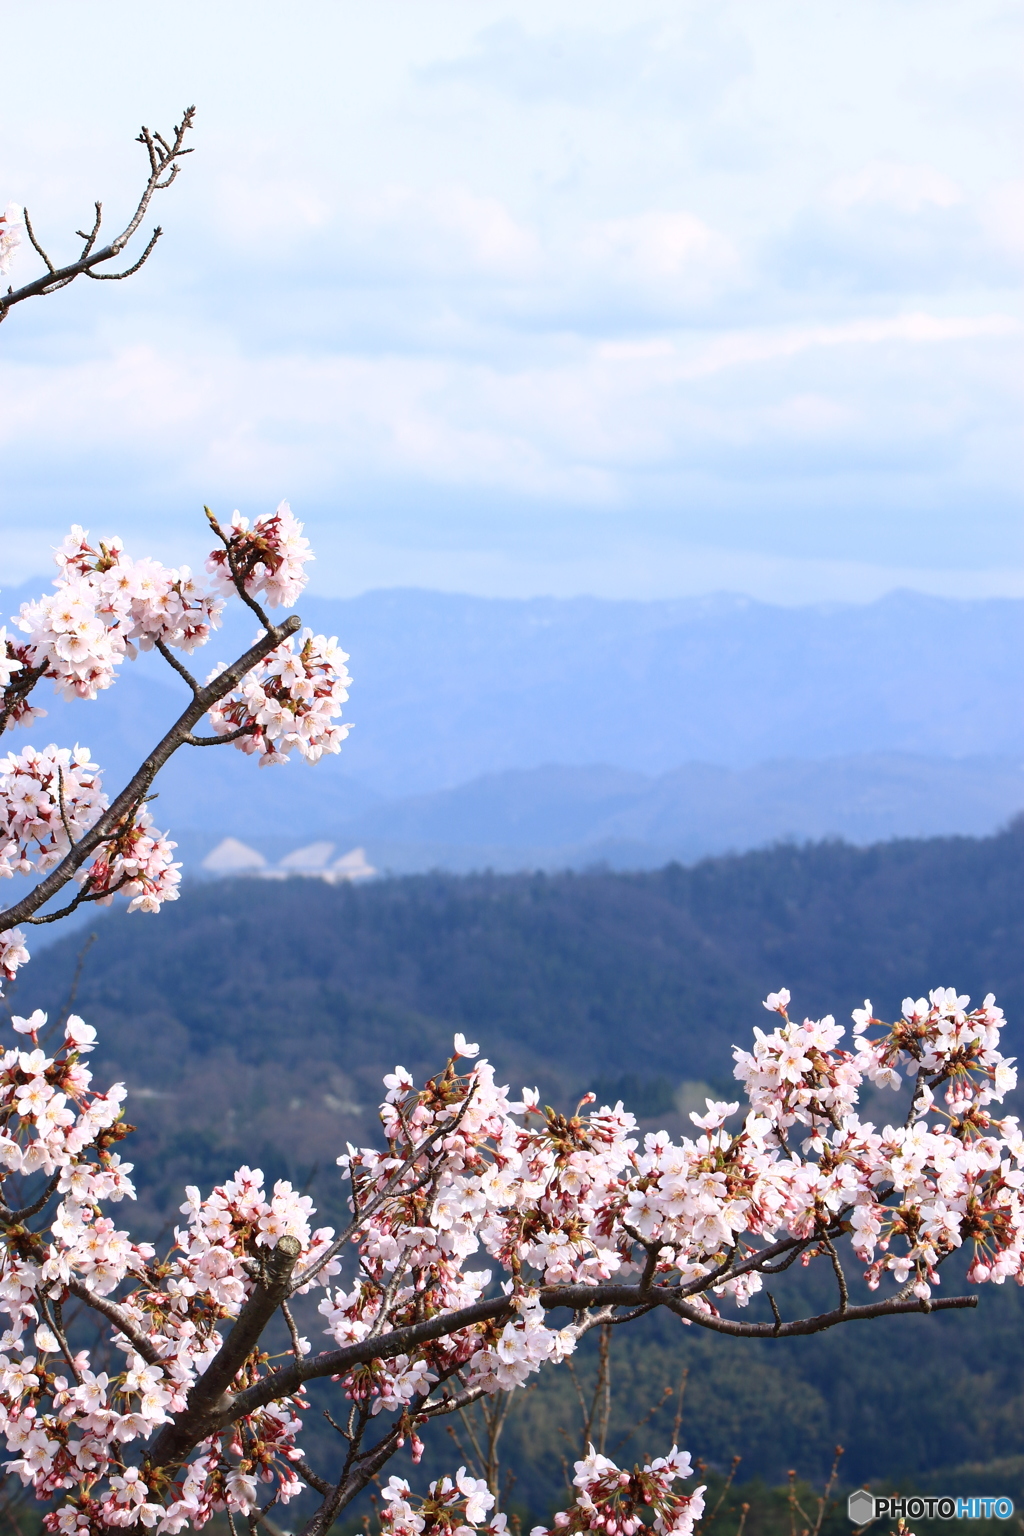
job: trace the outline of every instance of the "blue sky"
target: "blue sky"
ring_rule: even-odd
[[[0,334],[7,582],[43,568],[47,548],[73,519],[178,561],[201,556],[200,505],[258,513],[287,495],[319,549],[314,585],[325,594],[409,584],[500,595],[673,596],[728,588],[781,602],[871,598],[899,584],[942,593],[1024,595],[1019,441],[1024,174],[1021,163],[1021,6],[997,0],[585,0],[414,0],[180,3],[168,13],[117,1],[54,0],[45,7],[2,4],[6,59],[0,198],[26,202],[61,256],[97,195],[116,216],[139,181],[138,123],[167,127],[186,103],[197,103],[196,153],[157,213],[167,232],[150,266],[128,284],[84,284],[13,313]],[[22,253],[14,277],[35,273]]]

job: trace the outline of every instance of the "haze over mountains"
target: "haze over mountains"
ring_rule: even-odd
[[[870,605],[784,608],[737,596],[658,602],[570,599],[494,600],[415,590],[387,590],[347,600],[307,597],[299,611],[314,628],[336,634],[351,655],[353,734],[337,760],[261,772],[233,749],[179,755],[161,779],[157,820],[172,827],[189,861],[229,833],[275,856],[313,836],[366,844],[371,862],[384,869],[515,867],[607,861],[622,868],[760,845],[777,838],[840,835],[860,843],[887,836],[992,831],[1024,807],[1024,601],[951,601],[900,591]],[[160,736],[184,703],[183,684],[152,654],[124,667],[121,682],[95,705],[40,699],[51,712],[26,739],[86,742],[114,785]],[[252,640],[252,618],[234,606],[223,630],[196,659],[200,676]],[[46,579],[2,595],[5,617]]]

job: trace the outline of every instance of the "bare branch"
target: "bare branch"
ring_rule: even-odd
[[[86,268],[84,275],[92,280],[109,281],[120,281],[135,274],[145,263],[154,249],[163,232],[162,226],[156,226],[151,237],[139,259],[131,266],[122,272],[114,273],[98,273]]]
[[[849,1297],[847,1283],[840,1259],[834,1245],[828,1236],[823,1236],[820,1241],[820,1245],[829,1255],[836,1278],[840,1296],[840,1310],[844,1312],[849,1308]]]
[[[49,1324],[57,1340],[62,1353],[76,1383],[81,1384],[82,1376],[71,1352],[64,1329],[59,1302],[50,1303],[42,1290],[37,1289],[36,1298],[45,1321]]]
[[[252,733],[252,725],[245,724],[230,732],[223,735],[199,736],[189,733],[183,740],[184,745],[195,747],[214,747],[231,743],[245,735]]]
[[[71,914],[83,903],[102,901],[115,894],[128,882],[129,877],[126,873],[116,884],[103,890],[92,890],[87,880],[80,893],[65,907],[47,915],[26,917],[24,921],[28,924],[43,925],[57,921]]]
[[[322,1478],[302,1460],[297,1460],[293,1464],[304,1480],[317,1491],[324,1495],[328,1495],[333,1491],[334,1485]]]
[[[56,268],[35,234],[26,210],[23,216],[31,244],[46,265],[47,273],[17,289],[0,295],[0,321],[4,320],[13,306],[29,298],[52,293],[68,285],[81,275],[108,280],[121,280],[137,272],[151,253],[162,231],[157,225],[140,259],[124,271],[117,273],[96,273],[95,268],[118,257],[140,227],[155,193],[170,186],[178,173],[181,157],[193,151],[184,145],[184,139],[194,125],[195,107],[190,107],[185,111],[170,143],[144,127],[139,136],[148,153],[150,173],[134,213],[124,229],[107,244],[95,248],[102,217],[102,204],[97,202],[94,226],[90,234],[75,231],[86,243],[77,261]]]
[[[22,216],[30,242],[37,253],[43,260],[52,275],[56,271],[49,257],[36,238],[28,212],[27,206],[22,211]]]
[[[14,1210],[9,1209],[5,1206],[0,1205],[0,1222],[6,1225],[13,1226],[29,1219],[40,1211],[56,1191],[62,1175],[60,1169],[48,1182],[43,1191],[34,1201],[22,1208]]]
[[[95,218],[92,230],[87,234],[83,231],[77,229],[76,233],[85,243],[82,256],[86,256],[91,252],[102,223],[102,203],[98,201],[94,204],[95,212]]]
[[[281,1304],[281,1311],[287,1325],[292,1345],[292,1350],[296,1359],[301,1359],[303,1354],[300,1344],[300,1338],[296,1324],[286,1299]]]
[[[176,658],[171,650],[161,638],[156,638],[155,647],[166,662],[183,678],[194,694],[199,693],[200,685],[184,665]]]

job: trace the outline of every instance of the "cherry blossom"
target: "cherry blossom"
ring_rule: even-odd
[[[296,519],[287,502],[282,500],[274,513],[258,517],[252,527],[237,510],[233,515],[229,533],[225,534],[210,513],[210,520],[225,547],[212,552],[207,561],[207,569],[225,594],[231,595],[240,583],[251,597],[263,596],[270,607],[293,605],[309,580],[302,566],[315,558],[303,533],[303,524]]]
[[[834,1019],[792,1021],[780,1002],[780,1026],[734,1056],[750,1105],[734,1132],[725,1128],[739,1104],[709,1101],[692,1137],[637,1136],[634,1116],[587,1095],[574,1116],[540,1108],[535,1089],[514,1098],[460,1034],[445,1069],[421,1086],[400,1066],[384,1080],[383,1147],[349,1148],[337,1159],[349,1189],[350,1222],[341,1234],[317,1225],[311,1198],[247,1165],[208,1194],[189,1186],[168,1256],[133,1238],[119,1208],[134,1197],[131,1167],[115,1149],[125,1135],[122,1085],[98,1093],[83,1059],[96,1043],[96,1029],[72,1016],[57,1050],[48,1046],[43,1012],[13,1019],[14,1043],[0,1056],[0,1228],[7,1248],[0,1287],[0,1420],[13,1472],[43,1500],[65,1500],[43,1518],[50,1532],[142,1527],[172,1533],[203,1526],[218,1509],[249,1515],[269,1499],[285,1504],[313,1480],[300,1446],[307,1380],[328,1377],[347,1407],[354,1470],[339,1509],[408,1441],[417,1461],[424,1449],[416,1427],[482,1395],[515,1391],[574,1352],[582,1335],[624,1307],[668,1306],[684,1323],[758,1336],[798,1327],[738,1319],[761,1290],[763,1268],[788,1256],[827,1261],[839,1278],[840,1305],[799,1330],[835,1326],[851,1318],[963,1304],[933,1295],[944,1258],[968,1246],[971,1283],[1024,1281],[1024,1137],[1015,1118],[992,1113],[1017,1077],[999,1047],[1004,1018],[991,995],[972,1011],[967,998],[940,987],[889,1025],[858,1009],[850,1051]],[[655,1531],[690,1536],[704,1490],[677,1490],[691,1475],[689,1458],[675,1449],[625,1472],[592,1450],[576,1465],[575,1498],[550,1529],[636,1536],[646,1511]],[[386,1532],[505,1530],[491,1491],[461,1468],[418,1498],[395,1476],[384,1491]],[[894,1069],[913,1089],[905,1120],[878,1128],[857,1116],[858,1089]],[[63,1304],[72,1296],[109,1325],[115,1359],[101,1371],[63,1328]],[[258,1335],[289,1297],[329,1343],[316,1354],[289,1311],[290,1364],[262,1353]],[[837,1246],[846,1242],[874,1288],[895,1283],[887,1300],[851,1307]],[[38,1223],[24,1238],[25,1198]]]
[[[0,218],[0,274],[8,275],[14,253],[21,243],[24,230],[23,211],[20,205],[9,202]]]
[[[123,661],[155,647],[192,691],[192,701],[118,796],[105,795],[99,768],[85,747],[29,746],[0,760],[0,878],[35,873],[44,877],[31,893],[0,914],[0,978],[11,978],[29,958],[20,922],[51,921],[86,901],[108,903],[119,892],[128,898],[129,910],[152,913],[179,894],[180,870],[169,833],[155,828],[146,805],[153,778],[171,752],[181,747],[233,744],[265,765],[286,762],[293,751],[310,763],[339,750],[351,727],[338,721],[350,681],[338,640],[302,631],[296,617],[275,627],[255,599],[261,594],[272,605],[290,605],[306,583],[302,566],[313,557],[300,525],[284,502],[272,515],[258,518],[252,529],[237,514],[227,535],[209,515],[223,546],[208,561],[219,588],[253,608],[264,625],[252,646],[233,663],[219,663],[201,686],[173,652],[189,654],[207,642],[220,624],[225,597],[203,591],[186,565],[173,569],[150,557],[132,558],[118,537],[91,542],[87,529],[75,524],[53,554],[58,571],[52,592],[22,604],[11,631],[0,627],[0,733],[46,715],[30,696],[46,678],[65,699],[93,700],[114,684]],[[38,918],[37,911],[72,880],[80,888],[67,907]],[[205,715],[214,735],[195,734]]]
[[[238,689],[209,711],[214,732],[234,738],[234,745],[247,754],[259,754],[261,767],[285,762],[294,749],[308,762],[315,763],[325,752],[337,754],[351,727],[335,723],[348,696],[349,677],[345,664],[348,659],[334,637],[315,636],[308,628],[296,638],[290,637],[247,675]]]
[[[53,743],[41,751],[29,746],[0,760],[0,876],[48,870],[62,859],[72,844],[92,827],[107,804],[99,771],[86,748],[59,748]]]
[[[48,1532],[200,1529],[220,1510],[249,1519],[311,1487],[325,1497],[317,1536],[405,1446],[420,1460],[423,1425],[486,1396],[517,1391],[573,1354],[589,1329],[665,1307],[685,1325],[755,1337],[817,1331],[858,1319],[971,1305],[974,1298],[940,1295],[942,1263],[964,1250],[969,1284],[1024,1282],[1024,1134],[998,1107],[1016,1084],[1015,1062],[999,1050],[1005,1021],[991,994],[976,1008],[952,987],[907,1000],[894,1024],[876,1017],[870,1000],[854,1012],[851,1037],[833,1017],[791,1019],[788,989],[764,999],[775,1020],[733,1055],[747,1103],[709,1100],[678,1141],[662,1130],[641,1135],[629,1109],[584,1095],[571,1115],[542,1105],[536,1087],[513,1092],[461,1032],[444,1067],[421,1084],[401,1065],[385,1076],[379,1145],[347,1148],[337,1160],[350,1208],[344,1231],[318,1225],[311,1197],[246,1165],[210,1192],[188,1187],[169,1249],[159,1255],[131,1232],[132,1164],[122,1160],[124,1085],[95,1089],[87,1062],[97,1030],[73,1015],[55,1033],[40,1010],[13,1017],[0,1056],[0,1422],[12,1472],[49,1508]],[[28,958],[22,928],[66,884],[79,891],[64,910],[124,893],[132,910],[154,912],[179,893],[173,840],[154,827],[146,802],[169,747],[234,745],[266,764],[338,751],[349,727],[339,721],[349,682],[345,652],[292,617],[276,628],[258,604],[289,605],[303,588],[310,548],[284,503],[252,526],[237,515],[208,564],[219,591],[253,608],[262,627],[252,647],[199,684],[176,656],[206,644],[219,622],[223,598],[202,591],[186,567],[172,569],[74,528],[57,551],[55,592],[24,606],[0,645],[1,727],[36,719],[32,690],[46,677],[68,698],[94,699],[139,649],[156,648],[191,692],[191,704],[122,792],[110,799],[86,747],[29,746],[0,760],[0,876],[38,874],[33,894],[0,915],[0,974],[12,978]],[[688,1457],[674,1449],[626,1471],[591,1449],[576,1465],[574,1503],[554,1517],[552,1530],[691,1536],[704,1491],[676,1489],[692,1477]],[[492,1491],[461,1468],[416,1497],[393,1475],[384,1494],[386,1533],[505,1531]],[[310,1381],[330,1382],[348,1442],[345,1476],[335,1488],[307,1465],[300,1443]],[[785,1321],[761,1285],[796,1259],[830,1266],[838,1302],[819,1316]],[[877,1299],[853,1305],[843,1264],[857,1263]],[[896,1089],[902,1112],[861,1119],[864,1088],[875,1105]],[[66,1305],[93,1314],[93,1328],[66,1319]],[[107,1335],[102,1359],[92,1347],[97,1324]]]

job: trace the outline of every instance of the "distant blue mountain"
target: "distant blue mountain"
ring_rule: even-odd
[[[1024,753],[1024,601],[955,602],[901,591],[870,605],[782,608],[731,595],[669,602],[616,602],[593,599],[494,600],[401,590],[370,593],[347,602],[306,601],[304,617],[338,635],[352,655],[352,716],[358,723],[347,751],[347,769],[382,793],[405,794],[454,786],[485,773],[555,764],[603,763],[656,775],[695,760],[738,768],[767,760],[899,751],[946,757]]]
[[[896,833],[991,830],[1024,802],[1016,787],[1024,751],[1024,600],[951,601],[902,591],[865,606],[778,607],[735,596],[655,602],[572,599],[494,600],[413,590],[390,590],[341,601],[310,597],[299,606],[304,621],[338,636],[351,655],[353,734],[338,760],[260,771],[232,747],[180,755],[162,777],[156,815],[183,832],[231,834],[283,848],[332,828],[383,844],[430,844],[442,850],[615,848],[697,850],[744,847],[778,836],[838,833],[859,840]],[[40,689],[51,716],[34,727],[29,740],[84,741],[103,764],[111,787],[161,734],[186,699],[184,685],[151,654],[125,666],[123,680],[95,704],[65,704]],[[228,625],[195,660],[201,675],[252,640],[253,617],[235,605]],[[0,596],[3,617],[43,581]]]
[[[377,804],[328,832],[340,846],[364,845],[372,865],[402,873],[438,867],[452,870],[584,867],[601,861],[615,868],[657,867],[672,858],[686,862],[711,854],[744,850],[787,839],[803,841],[837,837],[859,845],[894,837],[992,833],[1024,810],[1024,757],[945,759],[890,752],[815,760],[779,759],[739,770],[693,762],[656,778],[610,767],[550,766],[483,776],[459,788]]]

